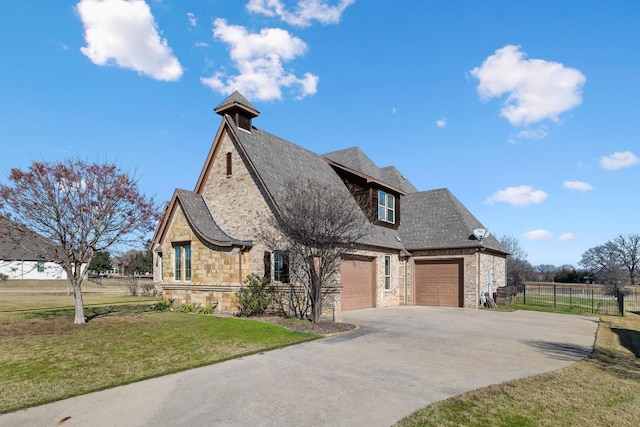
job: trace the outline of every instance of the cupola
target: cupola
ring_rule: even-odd
[[[258,110],[241,94],[235,90],[232,94],[216,107],[214,108],[214,112],[222,116],[229,115],[238,127],[251,132],[252,126],[252,119],[260,114]]]

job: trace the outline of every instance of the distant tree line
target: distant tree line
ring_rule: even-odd
[[[151,250],[131,250],[119,257],[112,257],[109,251],[97,251],[88,269],[95,274],[102,274],[111,271],[116,268],[120,274],[127,276],[139,275],[152,273],[153,269],[153,256]]]
[[[525,281],[553,282],[562,283],[597,283],[617,287],[627,285],[636,285],[638,281],[638,270],[640,266],[640,234],[631,234],[627,235],[621,235],[603,244],[589,249],[583,253],[578,264],[582,268],[576,268],[571,265],[565,265],[557,266],[549,264],[543,264],[532,266],[527,260],[527,254],[520,245],[518,239],[511,236],[501,236],[497,238],[511,254],[507,259],[507,285],[522,286]]]

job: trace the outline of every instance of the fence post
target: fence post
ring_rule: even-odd
[[[594,291],[595,290],[591,289],[591,299],[592,313],[595,313],[594,306]]]
[[[616,295],[619,309],[621,317],[622,316],[624,316],[624,293],[620,291],[620,290],[616,288]]]
[[[554,284],[553,287],[553,304],[554,308],[556,308],[557,296],[557,285]]]
[[[569,295],[570,309],[574,308],[572,306],[572,289],[573,288],[569,287]]]
[[[526,305],[526,292],[527,286],[525,283],[523,286],[523,305]]]

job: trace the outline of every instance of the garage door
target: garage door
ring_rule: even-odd
[[[429,261],[425,262],[416,263],[415,270],[416,305],[454,307],[463,307],[462,276],[462,261]]]
[[[372,260],[343,259],[341,266],[341,280],[343,287],[341,299],[341,309],[344,311],[358,309],[375,307],[374,264]]]

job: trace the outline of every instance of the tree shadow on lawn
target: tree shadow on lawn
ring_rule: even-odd
[[[590,355],[592,351],[592,346],[583,346],[564,343],[535,340],[522,341],[528,345],[543,351],[555,359],[569,361],[578,361]]]
[[[140,315],[154,311],[152,305],[144,304],[125,304],[121,305],[114,305],[91,307],[84,308],[86,322],[102,317],[113,316],[125,316]],[[64,318],[73,318],[76,311],[72,308],[59,309],[35,311],[28,314],[29,317],[45,320],[50,320]]]
[[[624,329],[612,327],[611,330],[619,337],[620,344],[632,352],[636,357],[636,358],[640,358],[640,332],[634,330]]]

